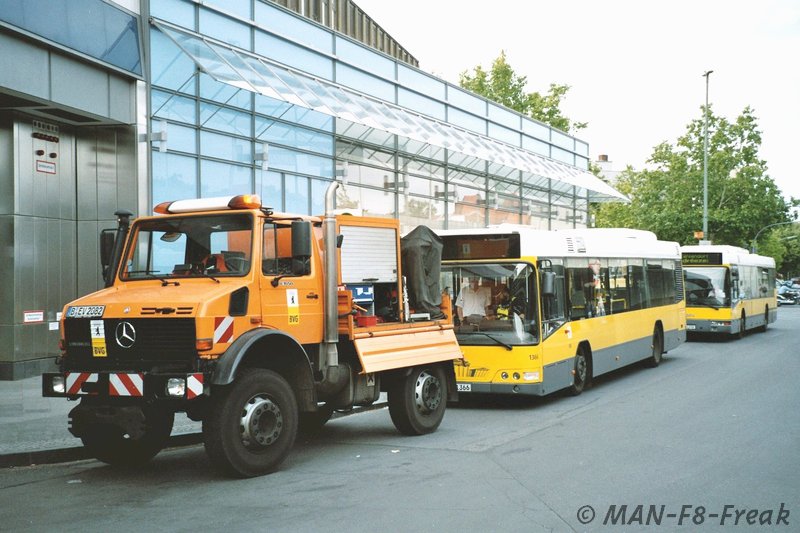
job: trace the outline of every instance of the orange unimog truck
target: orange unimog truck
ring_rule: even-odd
[[[118,228],[100,234],[106,288],[65,305],[60,325],[59,372],[43,374],[43,395],[81,401],[69,414],[70,430],[96,458],[112,465],[135,465],[148,461],[166,445],[176,411],[202,423],[205,448],[215,466],[241,478],[273,472],[289,454],[299,430],[319,428],[337,410],[372,404],[386,391],[392,421],[400,432],[414,436],[435,431],[442,420],[447,402],[456,396],[453,360],[462,357],[452,329],[449,301],[427,314],[409,311],[402,269],[398,220],[334,215],[335,181],[326,191],[324,218],[273,213],[254,195],[169,202],[155,207],[158,215],[130,221],[131,213],[118,211]]]

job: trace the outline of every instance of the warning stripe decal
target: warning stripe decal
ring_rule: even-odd
[[[216,343],[229,343],[233,335],[233,326],[234,324],[233,317],[227,316],[225,317],[215,317],[215,328],[213,342]]]
[[[203,394],[203,385],[204,377],[202,373],[195,373],[187,375],[187,399],[193,399]]]
[[[67,394],[72,395],[80,394],[82,386],[85,382],[98,382],[98,373],[82,373],[74,372],[66,374],[66,386]]]
[[[109,375],[109,396],[143,396],[144,390],[144,386],[143,375],[138,373],[113,373]]]

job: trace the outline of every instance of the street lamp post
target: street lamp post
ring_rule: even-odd
[[[783,225],[794,224],[799,222],[797,221],[785,221],[768,225],[760,229],[756,234],[751,244],[751,253],[757,253],[757,240],[761,233],[765,230],[776,226]]]
[[[708,241],[708,110],[709,78],[713,70],[708,70],[702,76],[706,78],[706,97],[704,113],[704,155],[703,178],[703,239]]]

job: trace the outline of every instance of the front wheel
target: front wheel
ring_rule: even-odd
[[[98,424],[88,427],[81,437],[82,442],[89,454],[100,461],[113,466],[124,467],[131,467],[140,466],[150,460],[164,448],[170,436],[174,420],[174,413],[156,410],[147,410],[145,414],[145,432],[141,437],[133,439],[119,426],[107,424]]]
[[[270,370],[253,368],[243,370],[232,385],[216,391],[211,397],[211,408],[203,424],[204,445],[212,463],[224,472],[241,477],[252,477],[273,472],[286,459],[295,441],[298,430],[298,406],[292,389],[283,377]]]
[[[738,332],[734,335],[737,339],[741,339],[745,336],[746,328],[746,315],[744,311],[743,311],[741,315],[741,319],[740,319]]]
[[[655,326],[654,329],[651,347],[651,355],[647,360],[647,365],[650,367],[657,367],[662,360],[664,344],[663,334],[659,326]]]
[[[420,435],[430,433],[436,430],[442,422],[446,406],[447,390],[445,373],[441,365],[413,367],[408,375],[398,378],[388,390],[388,403],[390,416],[396,428],[405,435]]]
[[[574,361],[573,378],[573,382],[569,389],[569,393],[574,396],[580,395],[585,389],[590,380],[589,361],[584,347],[581,347],[576,354]]]

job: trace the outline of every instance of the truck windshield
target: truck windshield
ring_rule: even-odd
[[[533,267],[526,263],[486,263],[463,265],[443,265],[441,273],[441,287],[450,294],[456,326],[455,330],[459,343],[466,345],[492,345],[508,348],[515,345],[534,344],[538,342],[536,280]]]
[[[716,307],[729,306],[731,301],[730,286],[728,268],[721,267],[684,267],[687,305],[692,306],[707,306]]]
[[[199,216],[168,217],[135,223],[131,240],[123,260],[120,276],[122,280],[131,281],[135,280],[201,277],[242,276],[250,272],[253,218],[248,214]]]

